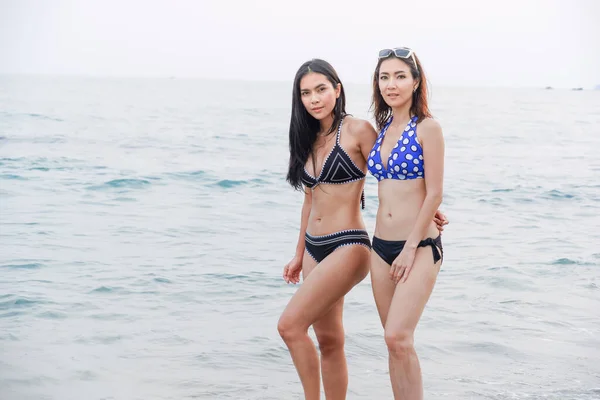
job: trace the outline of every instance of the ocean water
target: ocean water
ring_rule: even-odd
[[[291,82],[218,82],[177,79],[132,79],[2,76],[0,86],[0,400],[201,399],[282,400],[303,398],[300,383],[287,351],[276,330],[277,319],[296,287],[285,284],[280,275],[296,244],[302,196],[286,185],[287,137],[291,95]],[[441,208],[451,220],[444,233],[445,261],[432,296],[416,333],[416,345],[423,371],[426,399],[536,399],[587,400],[600,398],[600,92],[528,89],[453,88],[433,86],[432,110],[442,124],[446,140],[445,198]],[[347,295],[344,316],[350,377],[348,399],[392,399],[383,337],[368,278]],[[368,119],[369,86],[348,84],[348,112]],[[372,235],[377,204],[375,178],[367,177],[365,221]]]

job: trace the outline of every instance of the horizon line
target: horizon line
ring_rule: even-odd
[[[79,78],[106,79],[147,79],[170,80],[183,80],[222,81],[231,81],[253,83],[291,83],[294,79],[255,79],[231,78],[195,76],[185,76],[154,74],[150,75],[141,75],[119,74],[112,75],[106,74],[60,73],[4,72],[0,71],[0,76],[42,77]],[[438,87],[457,88],[490,89],[490,88],[513,89],[567,89],[572,90],[577,89],[588,90],[600,90],[600,83],[596,85],[586,86],[526,85],[510,86],[506,85],[482,84],[471,85],[469,84],[434,84]],[[347,79],[344,84],[369,86],[371,82],[360,82],[351,79]]]

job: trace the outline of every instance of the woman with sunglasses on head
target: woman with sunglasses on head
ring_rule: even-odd
[[[314,59],[303,64],[296,73],[293,85],[292,111],[289,133],[290,158],[287,180],[293,187],[304,192],[304,201],[301,214],[300,231],[295,257],[284,267],[283,278],[288,283],[298,283],[302,271],[303,283],[290,300],[278,322],[278,331],[289,350],[303,387],[306,399],[319,399],[321,375],[327,400],[346,399],[348,376],[344,347],[344,331],[342,317],[344,295],[368,275],[371,244],[361,213],[361,203],[364,209],[364,183],[367,159],[377,135],[370,122],[346,115],[344,89],[336,72],[326,61]],[[308,334],[308,330],[312,325],[317,339],[321,358]],[[440,213],[440,221],[446,218]]]
[[[414,331],[434,287],[442,261],[443,253],[440,233],[432,220],[442,201],[445,145],[440,124],[431,117],[427,100],[427,81],[419,60],[412,50],[407,48],[381,49],[373,78],[373,95],[372,104],[379,134],[368,158],[368,170],[378,181],[379,206],[372,245],[371,272],[372,289],[388,347],[390,378],[395,399],[414,400],[423,399],[423,387],[419,361],[414,348]]]

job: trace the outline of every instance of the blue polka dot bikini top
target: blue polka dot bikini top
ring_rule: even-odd
[[[413,116],[408,123],[398,141],[395,145],[386,161],[382,162],[380,149],[386,132],[392,122],[393,117],[384,125],[368,158],[368,171],[379,181],[386,179],[408,180],[413,179],[424,178],[424,168],[422,147],[418,141],[416,133],[416,126],[417,116]]]

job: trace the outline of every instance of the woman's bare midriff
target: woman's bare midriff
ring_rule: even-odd
[[[420,211],[426,196],[425,179],[403,180],[386,179],[379,182],[378,188],[379,204],[374,235],[385,240],[406,240],[410,234],[417,220]],[[429,237],[436,238],[439,233],[433,220],[429,224],[425,235],[422,239]]]
[[[361,204],[360,202],[364,181],[358,181],[346,184],[319,184],[312,192],[312,207],[308,222],[306,232],[312,235],[316,236],[328,234],[350,229],[365,229],[364,223],[361,213]]]

